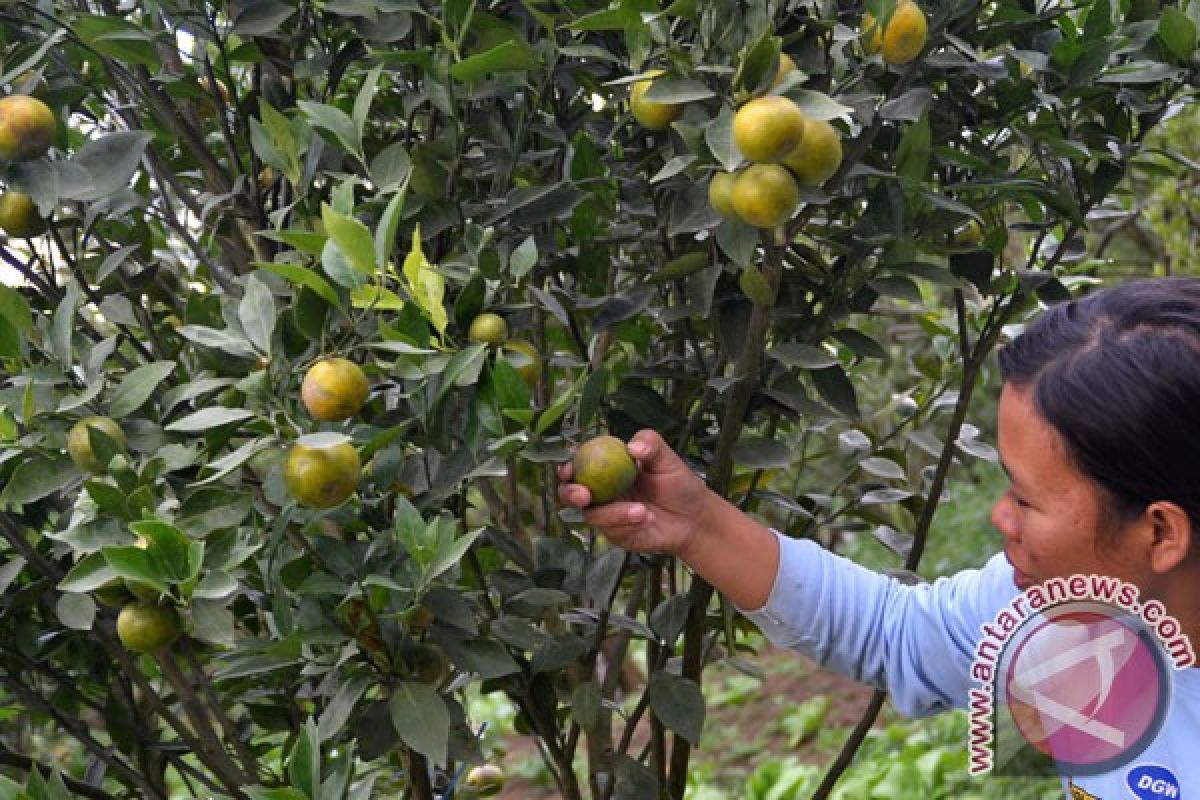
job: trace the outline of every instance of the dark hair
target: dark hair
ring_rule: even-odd
[[[1112,513],[1127,521],[1155,501],[1173,501],[1187,513],[1194,532],[1200,532],[1200,279],[1176,278],[1130,282],[1049,308],[998,355],[1004,381],[1031,390],[1036,409],[1063,438],[1071,462],[1103,490]]]

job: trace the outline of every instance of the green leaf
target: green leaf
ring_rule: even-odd
[[[320,767],[321,751],[316,722],[309,716],[297,739],[287,763],[288,775],[292,783],[309,797],[315,800],[321,784]]]
[[[75,19],[72,29],[81,41],[103,55],[126,64],[143,66],[157,69],[162,66],[152,39],[141,28],[116,15],[87,16]]]
[[[144,131],[118,131],[88,141],[72,155],[71,163],[86,170],[91,179],[77,190],[63,195],[73,200],[90,201],[102,199],[128,187],[131,180],[140,163],[144,151],[153,135]]]
[[[256,262],[255,266],[265,269],[279,275],[292,283],[309,289],[336,308],[341,308],[341,302],[337,293],[319,273],[302,265],[285,263]],[[326,238],[321,237],[322,246]]]
[[[319,739],[323,742],[328,741],[338,734],[346,724],[371,682],[365,675],[351,677],[340,684],[333,697],[326,706],[318,722]]]
[[[331,239],[353,268],[365,275],[374,275],[376,271],[374,244],[370,231],[362,222],[351,216],[341,214],[328,204],[322,204],[322,220]]]
[[[176,363],[171,361],[158,361],[138,367],[126,375],[114,391],[108,407],[108,414],[115,418],[121,418],[137,410],[154,394],[158,387],[176,367]]]
[[[256,276],[252,275],[246,280],[245,291],[238,307],[238,319],[249,341],[262,353],[270,355],[271,351],[271,339],[277,317],[274,298],[269,288]]]
[[[826,121],[842,117],[852,116],[855,110],[842,104],[822,93],[807,89],[791,89],[785,95],[793,100],[809,118]]]
[[[0,507],[18,508],[42,499],[64,488],[78,478],[79,473],[65,456],[52,457],[37,455],[16,467],[0,494]]]
[[[495,73],[528,70],[536,67],[538,63],[531,48],[525,42],[517,40],[509,40],[498,45],[489,50],[466,58],[450,67],[450,76],[459,82],[472,83]]]
[[[297,106],[301,109],[315,127],[322,128],[333,134],[345,150],[361,159],[362,145],[358,135],[358,130],[352,118],[338,107],[303,101],[297,101]]]
[[[119,577],[147,585],[152,589],[165,595],[169,590],[166,577],[161,574],[157,566],[145,549],[133,546],[121,546],[119,547],[106,547],[101,552],[110,567]]]
[[[144,550],[148,555],[157,573],[169,582],[178,583],[189,581],[197,577],[202,566],[203,542],[193,540],[177,528],[160,520],[144,520],[130,524],[130,529],[145,539],[148,545]]]
[[[658,718],[668,728],[680,735],[695,746],[699,743],[705,716],[705,702],[699,687],[694,681],[660,670],[651,676],[647,690],[651,709]]]
[[[664,77],[654,80],[644,96],[645,100],[658,103],[681,104],[707,99],[715,96],[714,92],[703,82],[690,78],[680,78]]]
[[[251,800],[309,800],[308,796],[296,789],[292,788],[277,788],[247,787],[243,789]]]
[[[371,160],[368,170],[371,179],[381,191],[385,191],[396,188],[406,183],[412,170],[412,161],[403,142],[395,142],[382,150]],[[385,255],[377,260],[381,262],[387,259]]]
[[[401,682],[396,687],[389,701],[389,708],[393,725],[400,737],[408,747],[425,756],[436,765],[442,765],[446,763],[450,719],[445,703],[437,692],[425,684],[414,682]]]
[[[566,391],[561,391],[551,404],[538,416],[534,431],[539,437],[543,434],[562,418],[566,411],[579,395],[586,379],[585,375],[581,374],[574,383]]]
[[[386,207],[376,230],[375,239],[375,252],[377,264],[388,264],[395,245],[396,235],[404,208],[411,169],[411,165],[406,171],[397,189]]]
[[[733,171],[742,160],[741,154],[734,142],[732,131],[734,112],[727,106],[723,104],[718,114],[705,128],[705,141],[714,156],[727,171]]]
[[[811,374],[813,382],[821,396],[837,410],[851,417],[859,416],[856,393],[842,366],[838,365],[829,368],[813,370]]]
[[[298,7],[288,3],[276,2],[271,0],[246,5],[242,11],[237,15],[232,32],[242,36],[265,35],[269,36],[278,34],[282,25],[296,13]]]
[[[182,418],[166,426],[164,430],[174,432],[193,433],[245,420],[255,416],[255,412],[245,409],[240,409],[220,407],[213,407],[200,410]]]
[[[117,573],[109,564],[103,553],[95,552],[85,556],[77,562],[58,584],[57,589],[66,592],[85,592],[94,590],[106,585],[118,577]]]
[[[425,580],[430,581],[460,562],[463,556],[478,537],[483,533],[483,529],[471,532],[441,545],[435,553],[430,563],[425,570]]]
[[[17,334],[24,335],[32,329],[33,323],[31,309],[28,302],[18,291],[4,284],[0,284],[0,318],[7,322]]]
[[[236,357],[246,359],[256,359],[258,354],[254,347],[244,338],[223,329],[217,329],[201,325],[183,325],[175,331],[188,340],[200,345],[217,349]]]
[[[774,346],[768,350],[768,355],[789,367],[808,369],[820,369],[835,366],[838,362],[836,356],[823,348],[801,343],[791,342],[785,342]]]
[[[571,183],[557,183],[546,186],[514,189],[509,193],[503,206],[487,219],[485,224],[491,225],[506,218],[513,227],[524,227],[566,216],[588,195]]]
[[[128,520],[131,516],[128,504],[128,495],[119,488],[110,484],[95,480],[87,480],[84,485],[86,490],[99,510],[105,514],[123,520]]]
[[[927,113],[923,114],[919,119],[908,127],[901,138],[896,155],[896,175],[907,178],[922,183],[928,174],[929,162],[932,152],[932,135]]]
[[[449,319],[444,303],[445,287],[445,280],[426,259],[422,249],[419,223],[414,229],[410,252],[404,261],[403,272],[408,282],[411,295],[419,307],[423,310],[441,338],[444,338]]]
[[[0,317],[0,358],[10,357],[15,359],[21,355],[21,349],[22,337],[11,325],[5,318]]]
[[[1195,23],[1183,12],[1173,6],[1168,6],[1163,9],[1158,26],[1158,34],[1169,50],[1181,60],[1190,58],[1197,46],[1197,29]],[[1198,0],[1191,0],[1194,4]]]
[[[68,628],[86,631],[91,629],[94,622],[97,608],[95,601],[90,595],[76,592],[64,592],[59,598],[56,604],[56,614],[61,623]]]
[[[754,469],[784,468],[790,465],[795,452],[794,448],[782,442],[762,437],[742,437],[735,445],[733,449],[734,460],[740,465]]]
[[[519,278],[527,274],[538,263],[538,249],[534,238],[531,234],[523,240],[513,251],[509,258],[509,271],[514,277]]]
[[[372,68],[367,74],[363,81],[355,100],[352,113],[352,118],[357,134],[357,141],[362,142],[365,127],[370,111],[371,106],[377,93],[379,79],[383,68],[382,63]]]

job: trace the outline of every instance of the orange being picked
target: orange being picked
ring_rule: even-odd
[[[344,358],[329,358],[317,362],[306,373],[301,390],[302,401],[309,414],[315,419],[326,421],[338,421],[346,419],[357,413],[366,402],[369,390],[367,378],[359,366]]]
[[[629,454],[625,442],[611,435],[602,435],[589,440],[578,448],[573,458],[573,481],[589,488],[593,505],[605,504],[622,496],[633,486],[638,474],[637,464]]]

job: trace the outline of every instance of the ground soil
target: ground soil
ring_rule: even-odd
[[[706,752],[705,744],[713,751],[724,750],[741,740],[741,744],[769,729],[781,706],[800,703],[819,695],[826,695],[833,701],[825,721],[825,728],[847,728],[857,723],[870,698],[871,689],[839,675],[823,670],[804,657],[767,646],[751,660],[765,673],[762,682],[756,690],[757,697],[742,703],[727,703],[708,708],[705,724],[706,736],[701,748],[693,751],[692,758],[722,762],[729,756],[729,752]],[[518,774],[510,777],[498,800],[558,800],[562,797],[554,787]],[[506,763],[513,764],[538,759],[536,744],[532,738],[513,736],[504,741]],[[833,753],[819,748],[810,747],[791,754],[807,761],[828,763]],[[760,757],[783,756],[787,743],[781,737],[767,737],[765,750]],[[733,673],[729,667],[717,666],[705,674],[706,687]],[[723,736],[711,737],[711,731],[724,732]],[[707,745],[715,740],[719,745]]]

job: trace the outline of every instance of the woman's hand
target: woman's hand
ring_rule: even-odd
[[[685,551],[705,518],[705,510],[716,498],[701,480],[654,430],[641,430],[627,442],[627,450],[639,464],[639,474],[631,490],[622,499],[590,508],[591,496],[586,486],[570,482],[574,473],[570,463],[559,465],[558,476],[564,483],[559,486],[559,498],[563,504],[583,509],[585,521],[594,526],[617,545],[630,550],[678,555]]]

